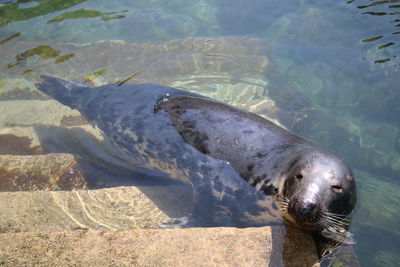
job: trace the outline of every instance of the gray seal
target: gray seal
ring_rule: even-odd
[[[205,226],[234,226],[239,227],[260,226],[283,221],[301,228],[319,232],[328,237],[344,236],[346,219],[356,204],[356,188],[352,172],[349,167],[334,155],[320,149],[311,143],[259,116],[206,97],[173,88],[150,84],[112,84],[94,88],[52,77],[42,76],[42,83],[36,85],[39,90],[56,99],[63,104],[78,110],[90,121],[96,124],[104,133],[117,151],[115,155],[118,159],[148,174],[167,177],[193,185],[194,209],[186,225]],[[174,222],[182,224],[182,219]]]

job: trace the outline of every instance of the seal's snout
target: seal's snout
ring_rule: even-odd
[[[317,222],[319,220],[320,216],[319,216],[321,211],[319,207],[316,203],[299,201],[298,199],[294,199],[294,200],[290,202],[288,208],[288,212],[296,221],[299,225],[306,224],[313,224]]]

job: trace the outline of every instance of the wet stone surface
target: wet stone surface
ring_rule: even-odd
[[[5,191],[24,191],[47,190],[61,190],[84,189],[88,189],[88,184],[80,166],[73,155],[67,154],[47,154],[49,155],[33,156],[0,155],[0,192]]]
[[[26,136],[24,136],[20,137],[13,134],[0,134],[0,155],[29,155],[42,154],[43,152],[40,146],[33,146],[32,143],[32,139]]]
[[[63,265],[108,266],[112,265],[125,266],[247,266],[296,266],[303,267],[317,266],[315,255],[313,258],[314,247],[306,245],[311,241],[310,237],[301,232],[290,234],[293,239],[292,245],[284,245],[278,240],[283,238],[284,230],[274,229],[264,227],[243,229],[229,228],[204,228],[161,230],[139,230],[112,232],[108,231],[75,231],[4,234],[0,235],[1,260],[7,265]]]

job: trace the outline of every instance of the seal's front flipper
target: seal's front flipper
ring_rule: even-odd
[[[354,250],[354,244],[347,243],[342,241],[338,241],[327,237],[322,234],[317,232],[312,233],[315,242],[320,262],[320,267],[339,266],[344,266],[357,267],[361,266],[359,262],[356,254]]]
[[[235,108],[228,106],[214,100],[199,96],[175,96],[158,102],[158,108],[166,111],[170,116],[174,126],[178,132],[186,142],[202,153],[224,161],[230,161],[228,154],[240,154],[240,150],[229,153],[238,147],[237,143],[243,138],[237,128],[239,121],[237,117],[240,115]]]
[[[256,115],[208,98],[199,96],[179,96],[169,98],[164,101],[159,102],[158,107],[168,113],[175,128],[184,140],[188,144],[200,152],[206,155],[223,161],[230,162],[235,169],[243,179],[247,180],[252,176],[260,176],[264,179],[271,179],[262,172],[263,166],[262,159],[269,153],[262,144],[263,140],[268,140],[272,134],[268,127],[277,131],[283,131],[279,127]],[[254,171],[259,169],[259,174]]]

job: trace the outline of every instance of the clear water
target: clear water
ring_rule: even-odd
[[[252,85],[267,89],[264,93],[278,104],[281,122],[294,132],[339,155],[353,168],[358,182],[359,202],[353,217],[352,231],[357,241],[356,251],[363,266],[397,266],[400,259],[400,181],[400,61],[399,57],[400,17],[400,1],[324,1],[306,0],[293,2],[266,0],[207,0],[199,1],[183,0],[161,1],[87,1],[83,0],[65,1],[44,0],[30,1],[2,0],[0,4],[0,92],[7,92],[7,79],[19,79],[30,82],[36,82],[40,73],[53,73],[62,77],[101,84],[110,81],[127,78],[150,82],[191,87],[204,90],[230,83],[241,86]],[[240,38],[227,40],[221,53],[229,65],[226,72],[219,71],[219,77],[207,72],[206,64],[208,59],[221,55],[217,54],[199,54],[183,49],[174,51],[158,49],[168,42],[177,39],[193,40],[188,37],[205,37],[198,40],[200,52],[206,51],[207,38]],[[106,40],[120,40],[120,51],[99,63],[97,52],[105,46],[93,43]],[[223,95],[221,99],[245,105],[251,101],[250,97],[239,98],[235,95]],[[236,47],[232,42],[242,42],[248,49],[228,53],[229,47]],[[4,94],[2,100],[34,98],[32,94],[11,97]],[[71,44],[86,44],[89,48],[83,53]],[[14,119],[9,117],[7,123],[0,126],[5,127],[12,125]],[[263,56],[268,57],[268,69],[263,66]],[[194,62],[203,62],[204,66],[196,69]],[[133,48],[125,43],[134,43],[139,46]],[[260,48],[261,52],[251,51]]]

